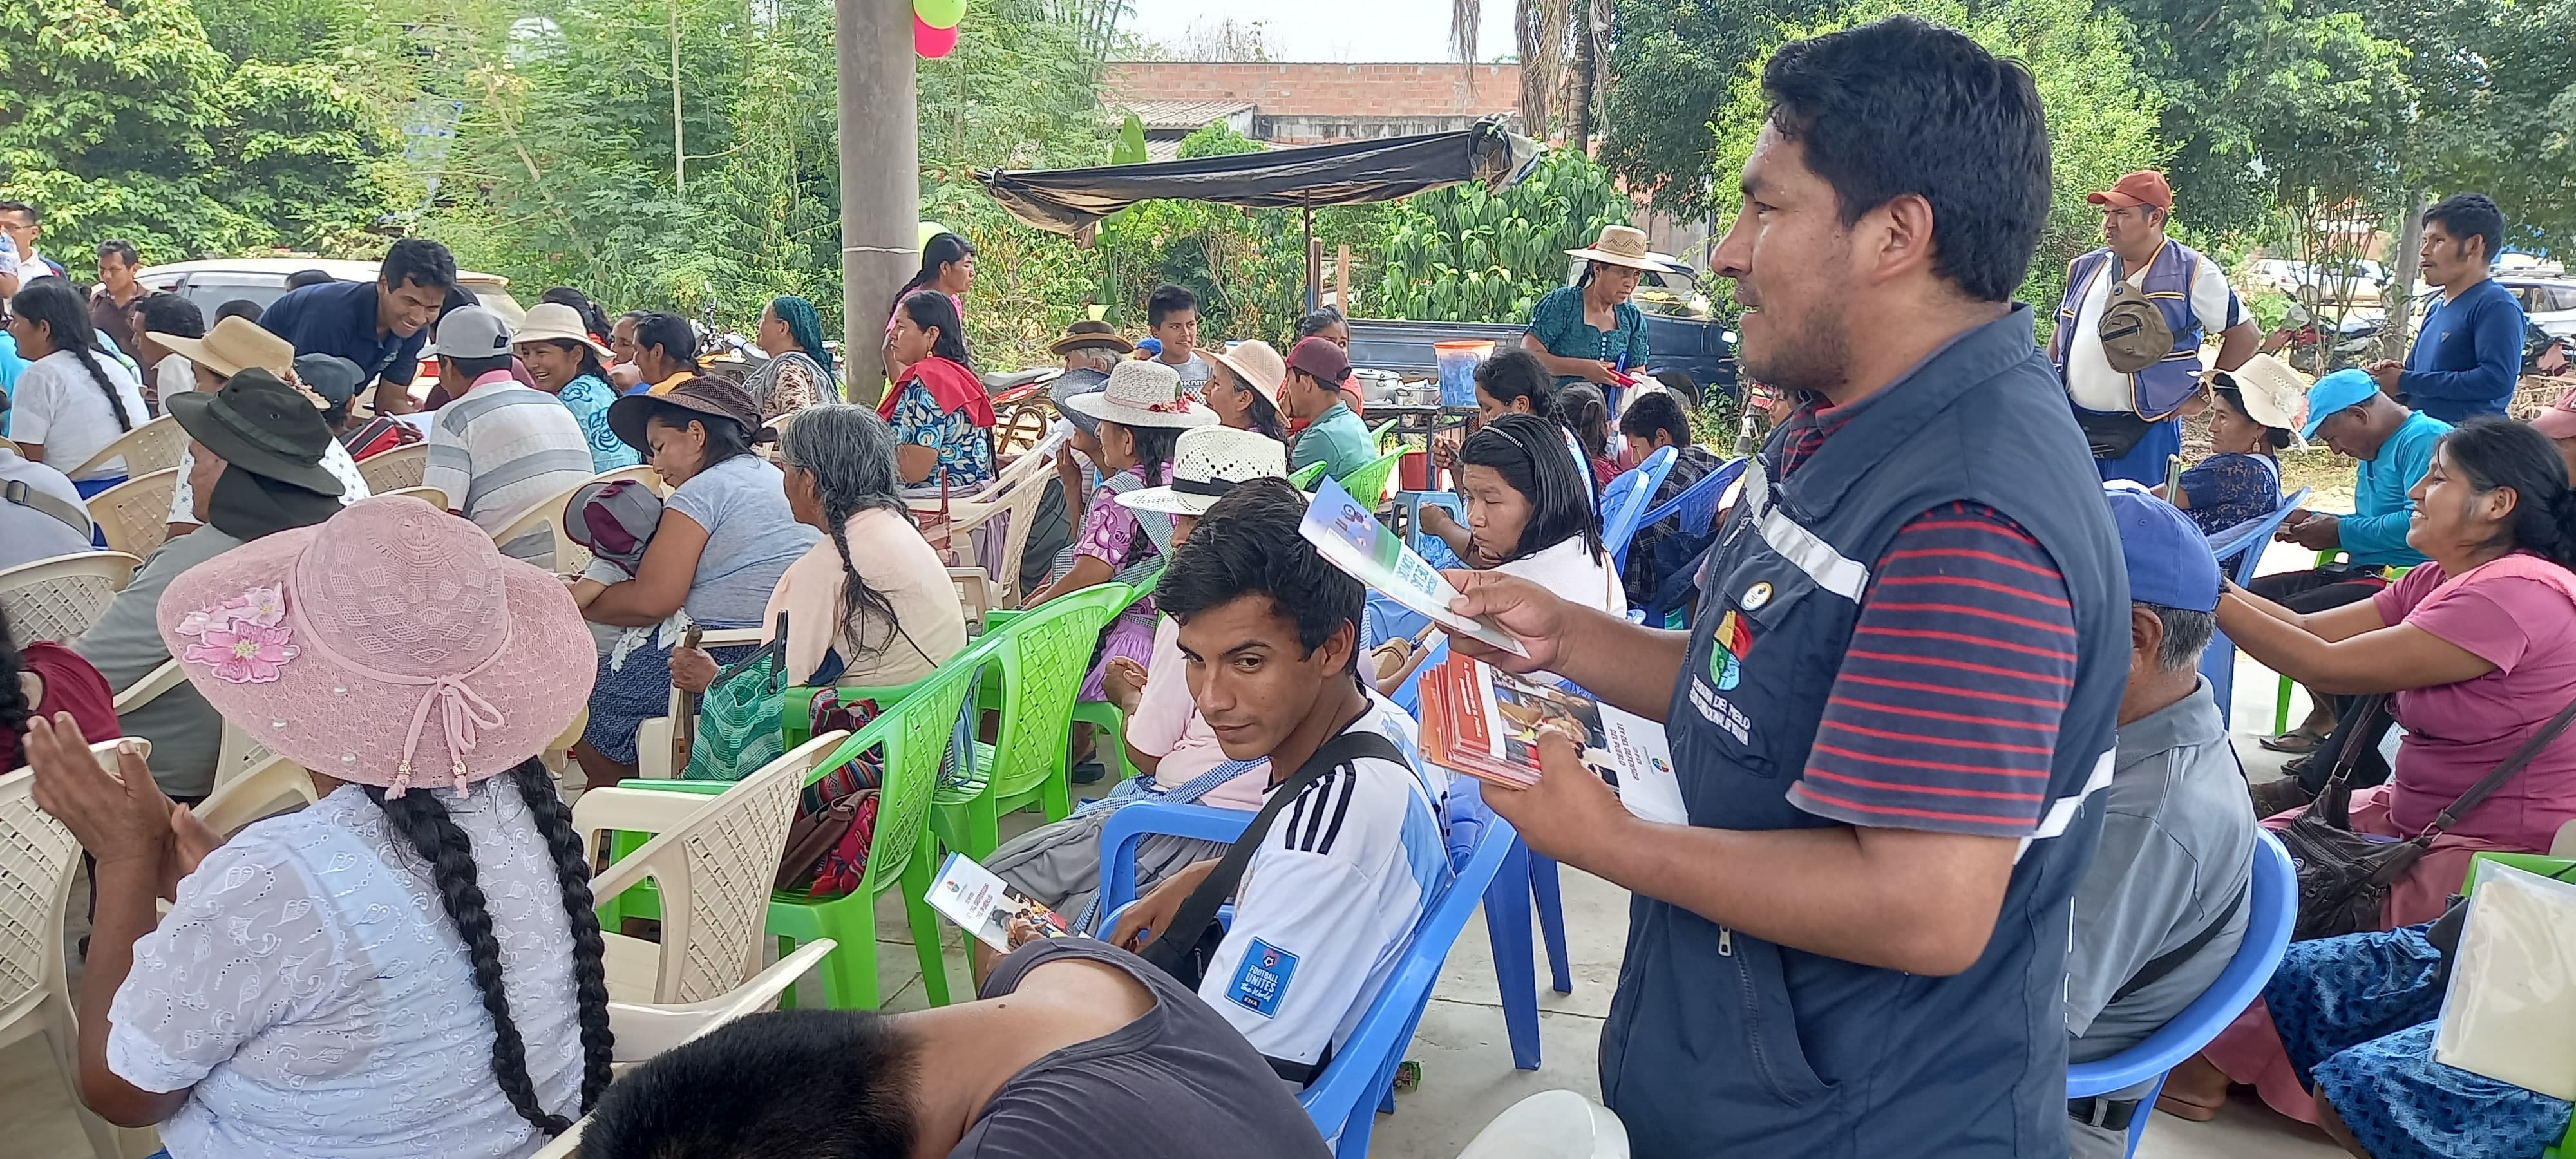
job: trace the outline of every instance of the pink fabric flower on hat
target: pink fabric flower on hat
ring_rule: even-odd
[[[187,646],[182,658],[188,662],[213,667],[215,678],[226,683],[264,683],[278,680],[281,665],[295,658],[300,650],[292,641],[292,629],[283,622],[286,609],[281,585],[250,588],[240,596],[216,606],[188,614],[177,626],[178,634],[193,637],[199,642]]]

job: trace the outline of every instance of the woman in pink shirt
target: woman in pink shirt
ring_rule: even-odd
[[[2552,443],[2524,424],[2489,415],[2469,420],[2444,437],[2426,473],[2408,494],[2414,506],[2406,542],[2430,559],[2368,601],[2302,616],[2230,585],[2217,609],[2222,630],[2257,662],[2324,692],[2345,695],[2385,693],[2404,736],[2388,783],[2352,793],[2349,820],[2357,832],[2396,838],[2413,837],[2576,697],[2576,577],[2567,566],[2576,549],[2576,498]],[[2389,890],[2378,928],[2392,929],[2438,918],[2476,850],[2547,851],[2560,827],[2576,819],[2576,730],[2554,740],[2492,794],[2448,828]],[[2175,1071],[2161,1104],[2188,1117],[2207,1118],[2223,1099],[2228,1079],[2255,1084],[2276,1109],[2313,1123],[2313,1104],[2291,1075],[2268,1015],[2257,1004],[2197,1061]],[[2265,819],[2268,827],[2284,829],[2304,808]]]

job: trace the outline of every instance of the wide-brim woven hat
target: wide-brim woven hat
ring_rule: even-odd
[[[1065,333],[1051,344],[1050,351],[1059,356],[1078,348],[1100,348],[1123,354],[1132,353],[1134,345],[1118,333],[1115,328],[1106,322],[1097,320],[1077,320],[1069,325]]]
[[[1102,391],[1068,398],[1064,406],[1096,419],[1131,426],[1186,428],[1212,425],[1219,421],[1214,412],[1180,389],[1177,371],[1155,360],[1122,360],[1113,368]]]
[[[755,441],[761,441],[764,429],[756,405],[745,389],[730,380],[710,375],[701,375],[687,380],[665,395],[635,394],[617,398],[606,412],[612,433],[632,448],[650,455],[647,433],[648,422],[657,412],[666,414],[666,423],[684,424],[691,415],[728,419],[740,424]]]
[[[343,781],[386,787],[389,797],[417,788],[463,787],[498,774],[543,751],[585,706],[592,688],[591,635],[560,579],[503,555],[480,529],[410,496],[378,496],[349,505],[322,524],[272,533],[175,576],[157,604],[159,632],[191,683],[217,711],[258,743],[308,768]]]
[[[568,305],[548,302],[529,308],[512,338],[513,345],[542,341],[566,341],[579,343],[594,352],[604,365],[614,362],[614,354],[610,349],[596,341],[587,331],[578,312]]]
[[[2234,386],[2243,401],[2247,416],[2266,427],[2284,430],[2296,435],[2306,426],[2310,380],[2281,360],[2269,354],[2256,354],[2234,371],[2209,370],[2202,375],[2203,383]]]
[[[1242,342],[1225,352],[1208,351],[1209,357],[1224,366],[1238,378],[1249,384],[1275,407],[1279,405],[1280,392],[1287,370],[1285,358],[1267,342],[1256,339]]]
[[[1652,271],[1660,267],[1649,258],[1648,239],[1644,232],[1631,226],[1609,225],[1603,227],[1592,247],[1564,251],[1569,255],[1588,260]]]
[[[1132,509],[1191,516],[1203,515],[1225,494],[1241,483],[1260,478],[1285,478],[1287,461],[1285,444],[1257,432],[1213,425],[1185,431],[1176,440],[1170,485],[1137,489],[1118,496],[1118,502]]]
[[[164,348],[230,377],[252,368],[264,369],[282,377],[291,371],[296,354],[293,344],[245,318],[233,316],[220,319],[203,338],[193,338],[155,332],[149,335]]]

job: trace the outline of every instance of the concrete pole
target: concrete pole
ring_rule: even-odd
[[[884,380],[882,352],[886,306],[898,289],[918,270],[919,170],[917,151],[917,111],[911,4],[906,0],[835,0],[839,127],[838,150],[842,210],[845,383],[849,401],[871,403],[883,395]]]

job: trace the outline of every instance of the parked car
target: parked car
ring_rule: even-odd
[[[2377,302],[2381,299],[2388,274],[2380,262],[2368,259],[2346,260],[2332,259],[2316,263],[2279,259],[2265,259],[2254,262],[2245,276],[2250,288],[2269,287],[2304,300],[2359,302]]]

